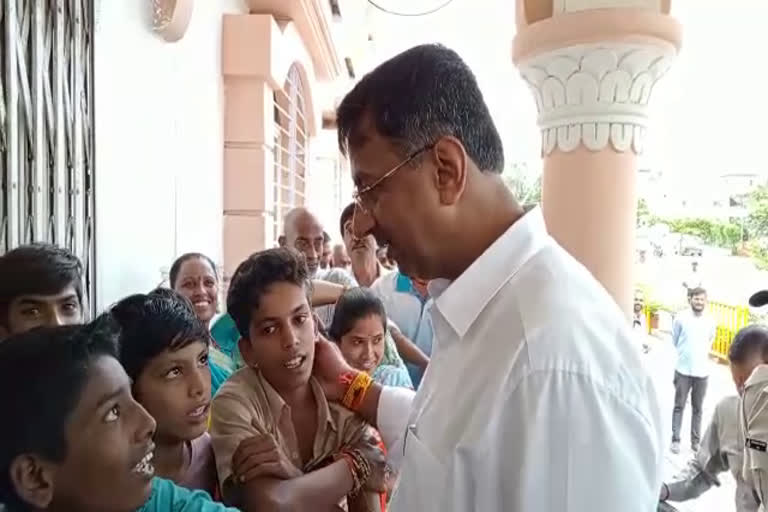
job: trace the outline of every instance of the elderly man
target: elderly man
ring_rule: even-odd
[[[351,270],[351,261],[347,253],[346,248],[344,244],[337,244],[333,247],[332,260],[332,266],[335,268],[341,268],[347,271]]]
[[[350,156],[357,201],[353,229],[358,238],[371,233],[390,253],[403,273],[429,280],[435,336],[432,360],[417,394],[373,384],[345,364],[331,344],[319,343],[315,369],[327,392],[379,427],[400,477],[391,502],[392,511],[575,512],[647,512],[656,506],[661,485],[662,431],[654,385],[644,370],[625,315],[595,278],[548,235],[540,209],[524,210],[500,178],[504,167],[502,143],[472,72],[456,53],[439,45],[420,45],[394,57],[363,78],[338,106],[337,117],[340,148]]]

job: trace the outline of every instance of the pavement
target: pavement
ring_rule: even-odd
[[[664,336],[658,338],[649,336],[648,341],[651,351],[643,356],[646,366],[656,385],[662,411],[665,431],[669,433],[666,439],[664,477],[665,481],[670,480],[684,468],[693,455],[690,449],[690,441],[689,437],[691,408],[689,402],[685,410],[682,431],[681,453],[677,456],[668,451],[671,440],[671,424],[674,396],[673,378],[676,355],[670,339]],[[735,512],[734,497],[735,483],[729,471],[720,475],[721,486],[712,488],[697,499],[682,503],[672,504],[681,512]],[[736,393],[729,368],[713,359],[704,405],[702,431],[703,433],[711,418],[716,404],[724,397]]]

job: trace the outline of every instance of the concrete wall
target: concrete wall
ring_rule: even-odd
[[[223,98],[220,55],[222,15],[226,13],[246,13],[245,3],[239,0],[196,1],[189,29],[183,39],[176,43],[167,43],[151,31],[151,3],[144,0],[102,0],[98,8],[95,46],[96,176],[97,304],[100,309],[129,293],[145,291],[161,282],[161,269],[167,269],[176,255],[189,251],[201,251],[220,262],[222,247],[222,208]]]

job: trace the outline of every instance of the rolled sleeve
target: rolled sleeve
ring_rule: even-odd
[[[415,393],[409,389],[395,387],[383,386],[379,401],[377,413],[377,426],[387,448],[389,464],[394,470],[398,470],[402,461],[403,439],[406,431]]]
[[[211,437],[219,480],[223,485],[232,474],[232,457],[241,442],[255,435],[268,433],[265,428],[259,428],[259,422],[249,413],[249,409],[242,399],[230,393],[219,393],[212,402],[211,413]]]

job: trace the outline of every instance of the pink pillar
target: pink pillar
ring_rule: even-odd
[[[543,179],[543,211],[550,233],[590,270],[629,315],[632,306],[637,154],[641,153],[646,127],[647,108],[653,86],[667,70],[681,45],[681,27],[669,14],[669,0],[517,0],[517,34],[514,41],[513,59],[534,95],[539,114],[538,123],[542,133]]]

